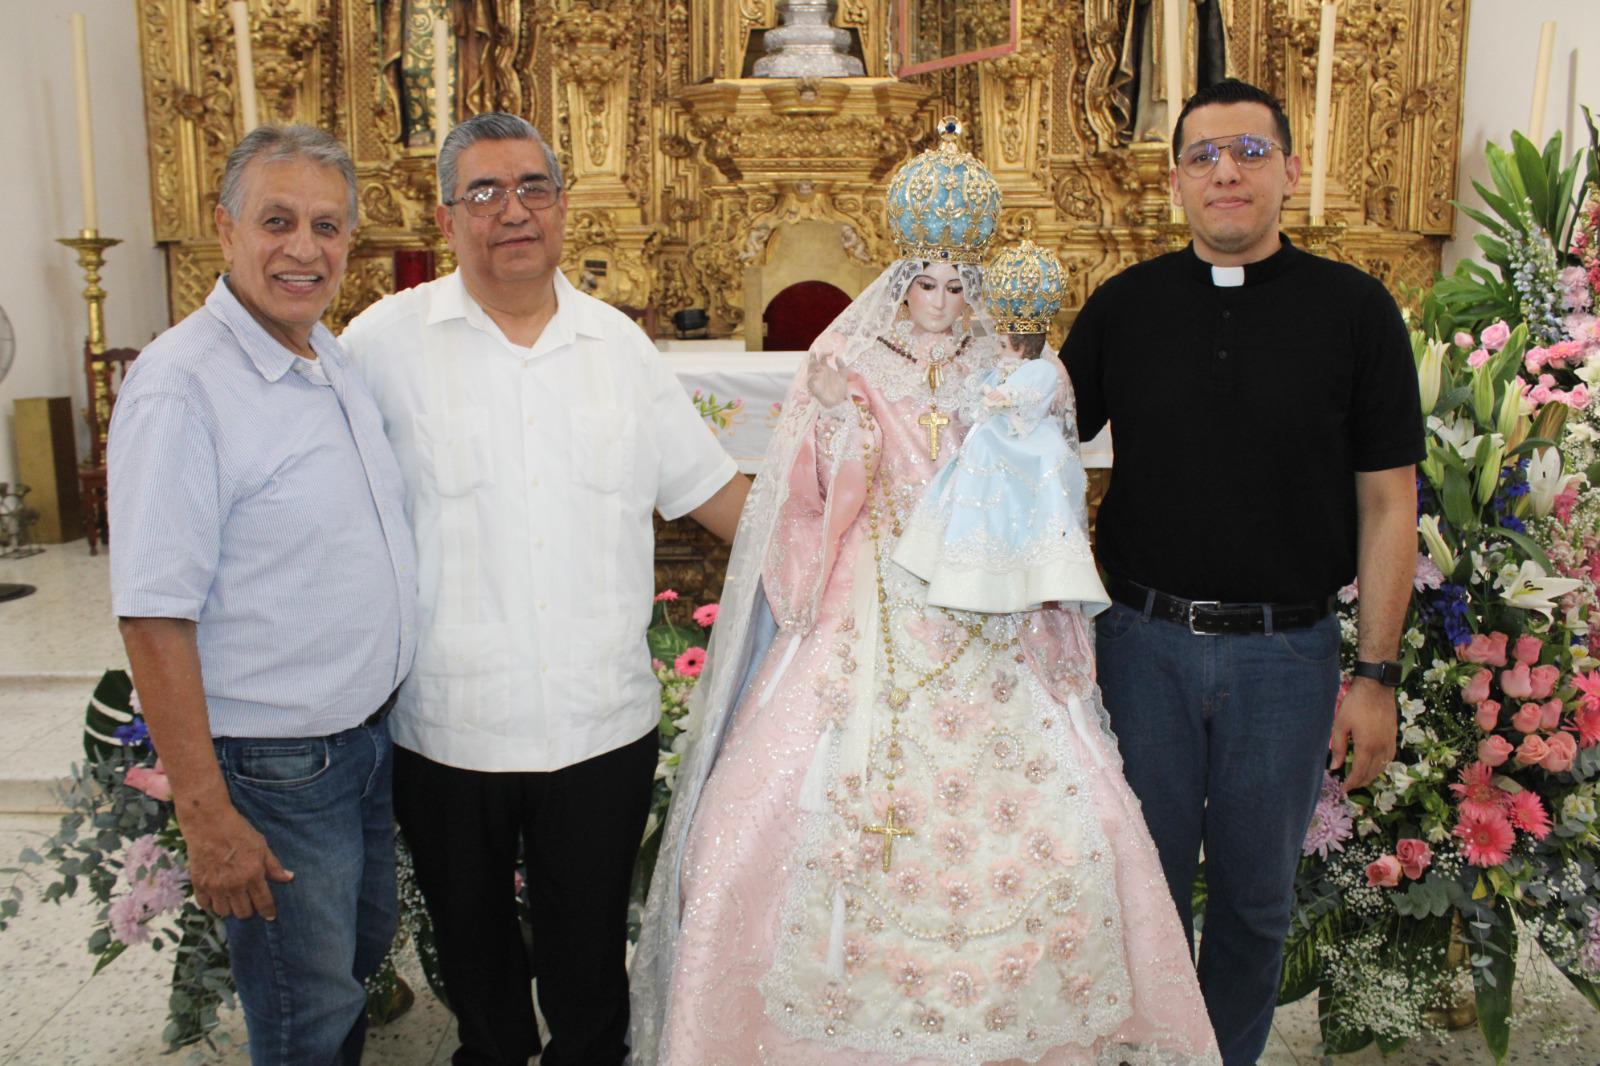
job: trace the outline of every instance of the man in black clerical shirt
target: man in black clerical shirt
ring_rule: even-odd
[[[1115,465],[1097,525],[1097,552],[1115,605],[1096,619],[1099,678],[1131,786],[1138,795],[1186,930],[1196,866],[1203,846],[1209,886],[1198,976],[1228,1066],[1255,1062],[1269,1036],[1300,848],[1318,796],[1328,751],[1348,790],[1372,781],[1395,754],[1397,651],[1416,561],[1415,464],[1424,454],[1417,380],[1405,327],[1393,300],[1374,278],[1295,247],[1278,232],[1279,211],[1301,176],[1285,114],[1273,96],[1231,79],[1200,90],[1178,116],[1171,186],[1193,232],[1189,248],[1132,267],[1103,284],[1085,303],[1063,348],[1084,439],[1113,424]],[[1333,594],[1359,575],[1359,664],[1338,709],[1340,628],[1331,610]]]

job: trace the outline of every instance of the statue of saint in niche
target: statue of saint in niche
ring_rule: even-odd
[[[1169,140],[1180,107],[1169,108],[1165,98],[1163,36],[1163,5],[1161,0],[1130,0],[1119,69],[1113,81],[1114,106],[1122,120],[1123,141]],[[1226,0],[1183,0],[1188,9],[1182,38],[1185,55],[1184,96],[1191,95],[1199,86],[1213,84],[1227,77]]]

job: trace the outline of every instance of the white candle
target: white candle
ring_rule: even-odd
[[[1309,218],[1311,225],[1320,225],[1324,223],[1331,116],[1331,87],[1336,18],[1335,4],[1329,0],[1322,4],[1316,72]]]
[[[250,22],[248,6],[245,0],[230,0],[229,11],[232,22],[236,49],[238,93],[242,125],[246,134],[259,124],[254,77]]]
[[[436,149],[441,149],[450,129],[449,62],[449,26],[445,18],[436,13],[432,24],[433,44],[434,127]]]
[[[1170,138],[1176,136],[1176,124],[1182,106],[1183,86],[1183,9],[1188,0],[1163,0],[1162,14],[1163,18],[1162,35],[1164,86],[1167,110],[1166,120]],[[1182,208],[1173,204],[1170,216],[1172,222],[1181,222],[1184,218]],[[1183,146],[1174,144],[1175,152]]]
[[[1542,25],[1528,128],[1528,137],[1537,146],[1542,148],[1545,111],[1557,24],[1553,21],[1546,21]]]
[[[84,230],[98,231],[89,87],[89,71],[85,19],[81,13],[72,13],[69,20],[72,38],[76,95],[76,111],[83,222]]]

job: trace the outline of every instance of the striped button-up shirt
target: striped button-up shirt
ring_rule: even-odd
[[[381,705],[409,671],[416,643],[416,564],[399,471],[371,396],[359,376],[348,370],[337,341],[319,324],[310,338],[321,374],[296,368],[297,357],[267,334],[220,279],[203,307],[153,341],[134,364],[118,397],[107,446],[113,606],[116,615],[195,620],[212,735],[264,737],[319,736],[357,725]]]

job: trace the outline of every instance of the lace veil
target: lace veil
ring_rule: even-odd
[[[824,581],[821,573],[809,588],[775,603],[762,586],[762,570],[788,490],[789,475],[802,444],[810,437],[821,407],[806,388],[807,367],[803,362],[789,388],[782,415],[742,513],[703,671],[691,697],[687,728],[690,742],[679,770],[631,968],[632,1011],[631,1028],[632,1062],[639,1066],[656,1062],[669,994],[682,903],[679,890],[681,862],[692,818],[743,691],[769,654],[789,653],[812,624]],[[911,281],[929,267],[924,259],[898,259],[879,275],[819,336],[810,350],[833,355],[845,370],[854,369],[880,388],[891,383],[876,381],[862,357],[882,335],[890,335]],[[981,267],[957,263],[968,313],[965,317],[976,341],[990,338],[995,330],[983,304]],[[761,707],[749,706],[744,713],[761,713]],[[825,513],[821,528],[828,529],[830,516]]]

